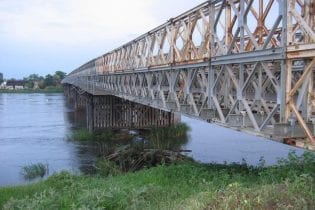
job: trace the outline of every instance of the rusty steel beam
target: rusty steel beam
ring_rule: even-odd
[[[251,132],[271,138],[282,139],[294,138],[303,136],[308,139],[308,144],[314,144],[314,134],[315,126],[310,126],[315,120],[314,92],[315,62],[315,0],[212,0],[203,3],[133,40],[119,47],[84,64],[69,74],[64,80],[64,84],[71,84],[93,94],[100,95],[112,94],[133,101],[165,110],[174,111],[228,127]]]

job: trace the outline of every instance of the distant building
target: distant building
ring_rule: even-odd
[[[3,73],[0,72],[0,84],[3,80]]]
[[[16,90],[20,89],[24,89],[25,83],[23,80],[8,80],[6,83],[6,88],[9,89]]]

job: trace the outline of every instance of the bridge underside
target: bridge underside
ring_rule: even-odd
[[[174,124],[180,121],[180,116],[176,116],[172,113],[146,106],[111,95],[93,95],[71,86],[64,86],[66,97],[76,110],[81,109],[85,109],[86,113],[86,126],[90,131],[94,131],[108,129],[138,129],[158,127],[166,127]]]
[[[300,146],[306,146],[315,147],[315,6],[315,0],[210,0],[192,9],[122,46],[92,60],[76,69],[67,76],[62,83],[71,85],[93,95],[113,95],[126,100],[163,110],[169,112],[176,112],[231,128],[248,132]]]
[[[258,61],[251,65],[247,64],[251,70],[244,69],[244,73],[250,71],[250,75],[246,74],[247,80],[241,87],[238,87],[240,74],[233,70],[237,66],[232,64],[221,65],[216,68],[212,65],[211,72],[207,62],[199,66],[176,68],[153,71],[154,70],[146,71],[93,76],[89,77],[85,82],[81,81],[78,87],[83,89],[83,91],[95,96],[112,95],[124,99],[119,103],[128,103],[133,102],[144,105],[143,107],[151,107],[162,110],[166,112],[178,113],[223,126],[276,140],[281,142],[303,147],[305,146],[305,131],[294,116],[286,122],[281,122],[280,105],[277,101],[281,95],[280,90],[276,90],[273,85],[266,72],[270,70],[271,63]],[[314,136],[315,134],[315,121],[310,121],[305,124]],[[276,73],[275,66],[280,67],[280,63],[272,62],[273,76],[281,73]],[[213,84],[211,88],[213,92],[208,92],[209,83]],[[240,95],[237,90],[242,90]]]

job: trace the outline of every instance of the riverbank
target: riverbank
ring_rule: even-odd
[[[28,89],[12,90],[4,89],[0,89],[0,93],[21,93],[25,94],[34,93],[63,93],[63,91],[64,91],[62,87],[50,87],[52,88],[38,89]]]
[[[289,161],[281,160],[278,166],[266,167],[259,166],[251,167],[244,165],[228,165],[212,164],[208,165],[191,162],[183,162],[167,166],[163,165],[135,172],[106,177],[94,176],[71,175],[66,172],[53,175],[46,180],[35,184],[14,187],[0,188],[0,206],[5,209],[13,209],[17,208],[26,209],[92,209],[96,208],[107,209],[237,209],[314,209],[315,205],[315,158],[313,153],[306,153],[300,157],[291,152]]]

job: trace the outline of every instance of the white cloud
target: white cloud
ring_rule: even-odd
[[[12,39],[23,40],[27,42],[48,42],[68,44],[87,44],[98,40],[125,39],[127,34],[136,34],[147,31],[158,23],[149,15],[149,8],[153,0],[140,0],[136,1],[124,0],[111,1],[97,0],[91,0],[87,1],[83,0],[53,1],[37,0],[33,1],[29,0],[23,1],[4,0],[0,9],[0,23],[3,32]]]
[[[93,0],[0,0],[0,70],[4,73],[7,78],[14,77],[19,78],[34,73],[44,75],[58,69],[66,71],[70,71],[85,62],[123,44],[163,23],[172,17],[176,16],[183,12],[204,1],[205,0]]]

